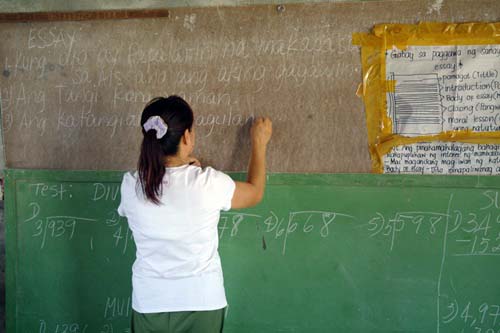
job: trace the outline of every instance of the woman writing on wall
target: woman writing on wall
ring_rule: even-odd
[[[266,148],[272,133],[272,122],[266,118],[256,119],[251,129],[251,141],[252,145],[247,182],[234,182],[228,175],[209,167],[202,169],[199,162],[191,156],[195,143],[194,117],[190,106],[181,97],[171,96],[167,98],[154,98],[144,109],[141,118],[143,138],[137,172],[124,174],[121,189],[121,201],[118,211],[120,215],[126,216],[136,244],[136,258],[132,270],[132,332],[192,332],[209,333],[222,331],[224,309],[227,305],[220,259],[218,252],[218,235],[217,226],[221,211],[254,206],[262,200],[265,186],[265,168]]]

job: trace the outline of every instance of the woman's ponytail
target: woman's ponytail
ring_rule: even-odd
[[[178,96],[170,96],[167,98],[160,97],[154,99],[147,104],[141,116],[141,125],[143,137],[138,165],[138,172],[141,189],[147,199],[155,204],[161,204],[162,185],[165,172],[165,157],[177,154],[180,141],[186,130],[191,130],[194,120],[193,114],[191,108],[188,103]]]
[[[156,204],[160,203],[159,198],[161,194],[161,185],[165,173],[164,156],[160,142],[156,137],[156,133],[154,130],[150,130],[144,134],[143,142],[142,143],[138,166],[138,172],[142,190],[146,197],[149,200]]]

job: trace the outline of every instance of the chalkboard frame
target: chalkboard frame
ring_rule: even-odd
[[[74,182],[85,182],[89,180],[105,183],[110,182],[116,183],[121,181],[124,171],[55,170],[5,169],[5,203],[6,249],[6,332],[17,332],[17,306],[18,244],[16,198],[16,187],[18,182],[34,181],[61,182],[69,181]],[[389,187],[450,188],[463,189],[468,188],[485,189],[500,188],[500,176],[463,176],[407,175],[355,174],[308,174],[272,173],[267,176],[267,185],[321,185],[359,187]],[[246,173],[228,173],[234,180],[245,180]]]

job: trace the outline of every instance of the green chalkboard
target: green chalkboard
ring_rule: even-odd
[[[223,213],[219,226],[220,246],[229,306],[226,313],[225,332],[470,332],[499,333],[500,327],[500,177],[484,177],[288,174],[272,174],[269,179],[265,200],[257,208]],[[115,211],[119,201],[120,172],[7,170],[6,175],[7,270],[7,333],[129,333],[131,265],[134,257],[134,245],[126,220],[118,217]],[[245,175],[233,174],[238,179]]]

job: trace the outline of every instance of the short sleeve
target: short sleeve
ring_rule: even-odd
[[[215,201],[220,209],[224,211],[227,211],[231,209],[231,203],[234,193],[236,185],[233,179],[226,174],[220,171],[211,168],[207,168],[210,176],[210,195],[214,196]]]
[[[127,184],[129,176],[129,174],[125,173],[122,180],[120,191],[120,203],[117,209],[118,214],[123,217],[126,217],[126,209],[125,211],[127,194],[126,196],[127,188]]]
[[[127,217],[126,216],[124,208],[124,205],[122,203],[122,201],[117,209],[118,214],[123,217]]]

